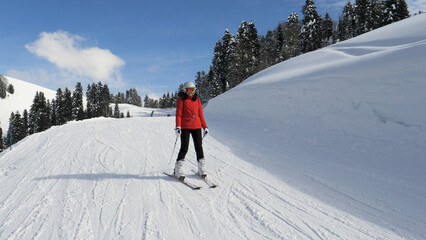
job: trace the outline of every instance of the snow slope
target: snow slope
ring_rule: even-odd
[[[209,170],[213,178],[220,186],[215,189],[209,189],[193,175],[189,174],[188,179],[205,188],[195,191],[162,174],[163,170],[171,171],[170,159],[174,144],[173,117],[149,118],[109,119],[94,119],[81,122],[72,122],[60,127],[54,127],[42,133],[35,134],[18,143],[13,150],[0,154],[0,239],[380,239],[403,239],[400,235],[325,204],[295,189],[261,169],[235,156],[231,150],[211,136],[205,137],[204,144]],[[186,169],[188,173],[195,168],[195,153],[192,147],[188,154]]]
[[[46,99],[52,99],[56,97],[56,92],[52,90],[33,84],[24,81],[9,77],[5,76],[8,81],[8,83],[13,85],[15,90],[14,94],[10,94],[4,99],[0,99],[0,126],[3,130],[5,136],[9,127],[9,121],[11,113],[18,111],[22,114],[25,109],[29,111],[34,99],[36,92],[44,92]]]
[[[426,239],[426,64],[426,13],[382,28],[326,48],[300,56],[267,69],[253,76],[232,90],[209,102],[205,115],[209,122],[209,128],[216,138],[229,146],[237,156],[260,167],[277,176],[282,180],[320,200],[363,219],[418,239]]]

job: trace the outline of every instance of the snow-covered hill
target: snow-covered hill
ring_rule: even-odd
[[[209,189],[193,175],[189,174],[188,179],[202,186],[201,190],[193,191],[161,173],[165,170],[170,172],[178,149],[172,152],[175,140],[174,117],[164,117],[170,110],[163,111],[149,118],[151,110],[121,104],[120,110],[125,113],[128,108],[134,119],[94,119],[53,127],[47,131],[29,136],[0,155],[0,239],[426,239],[426,146],[425,136],[426,70],[423,66],[426,61],[426,15],[420,15],[339,44],[301,56],[270,68],[252,77],[239,86],[209,102],[205,110],[205,116],[211,132],[203,141],[209,174],[220,186],[215,189]],[[187,156],[186,173],[195,168],[195,154],[192,145]]]
[[[205,115],[210,121],[210,127],[216,138],[227,144],[238,156],[278,176],[284,181],[325,202],[364,219],[388,228],[400,231],[420,239],[426,239],[426,64],[426,13],[382,28],[344,42],[278,64],[253,76],[232,90],[209,102]]]
[[[44,92],[46,99],[51,99],[55,98],[56,92],[52,90],[30,83],[10,77],[6,77],[9,83],[13,85],[15,90],[14,94],[10,94],[4,99],[0,99],[0,126],[3,130],[5,135],[9,127],[9,119],[12,112],[16,113],[17,110],[22,114],[25,109],[29,111],[34,99],[36,92]]]

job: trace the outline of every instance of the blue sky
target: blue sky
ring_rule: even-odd
[[[292,11],[301,15],[301,9],[305,1],[299,0],[218,0],[214,1],[194,0],[164,1],[108,0],[101,1],[89,0],[58,1],[54,0],[16,0],[2,2],[0,17],[0,74],[21,79],[55,90],[59,87],[73,87],[78,80],[84,84],[101,81],[108,84],[113,93],[135,87],[141,95],[159,96],[168,91],[174,92],[180,83],[194,79],[197,71],[207,71],[211,62],[215,44],[227,28],[234,34],[243,20],[254,22],[259,34],[264,35],[268,29],[274,29],[280,21],[285,21]],[[316,0],[317,10],[323,16],[327,10],[331,15],[336,21],[346,1],[328,0]],[[424,0],[408,1],[410,8],[424,9],[425,5]]]

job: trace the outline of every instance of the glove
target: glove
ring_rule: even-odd
[[[204,138],[207,134],[208,136],[209,131],[207,127],[205,128],[204,129]]]
[[[177,127],[174,129],[177,137],[181,136],[181,127]]]

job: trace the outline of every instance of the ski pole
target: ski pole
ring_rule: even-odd
[[[171,165],[173,157],[173,156],[176,146],[179,136],[177,136],[175,142],[171,157],[169,163],[169,165]]]

